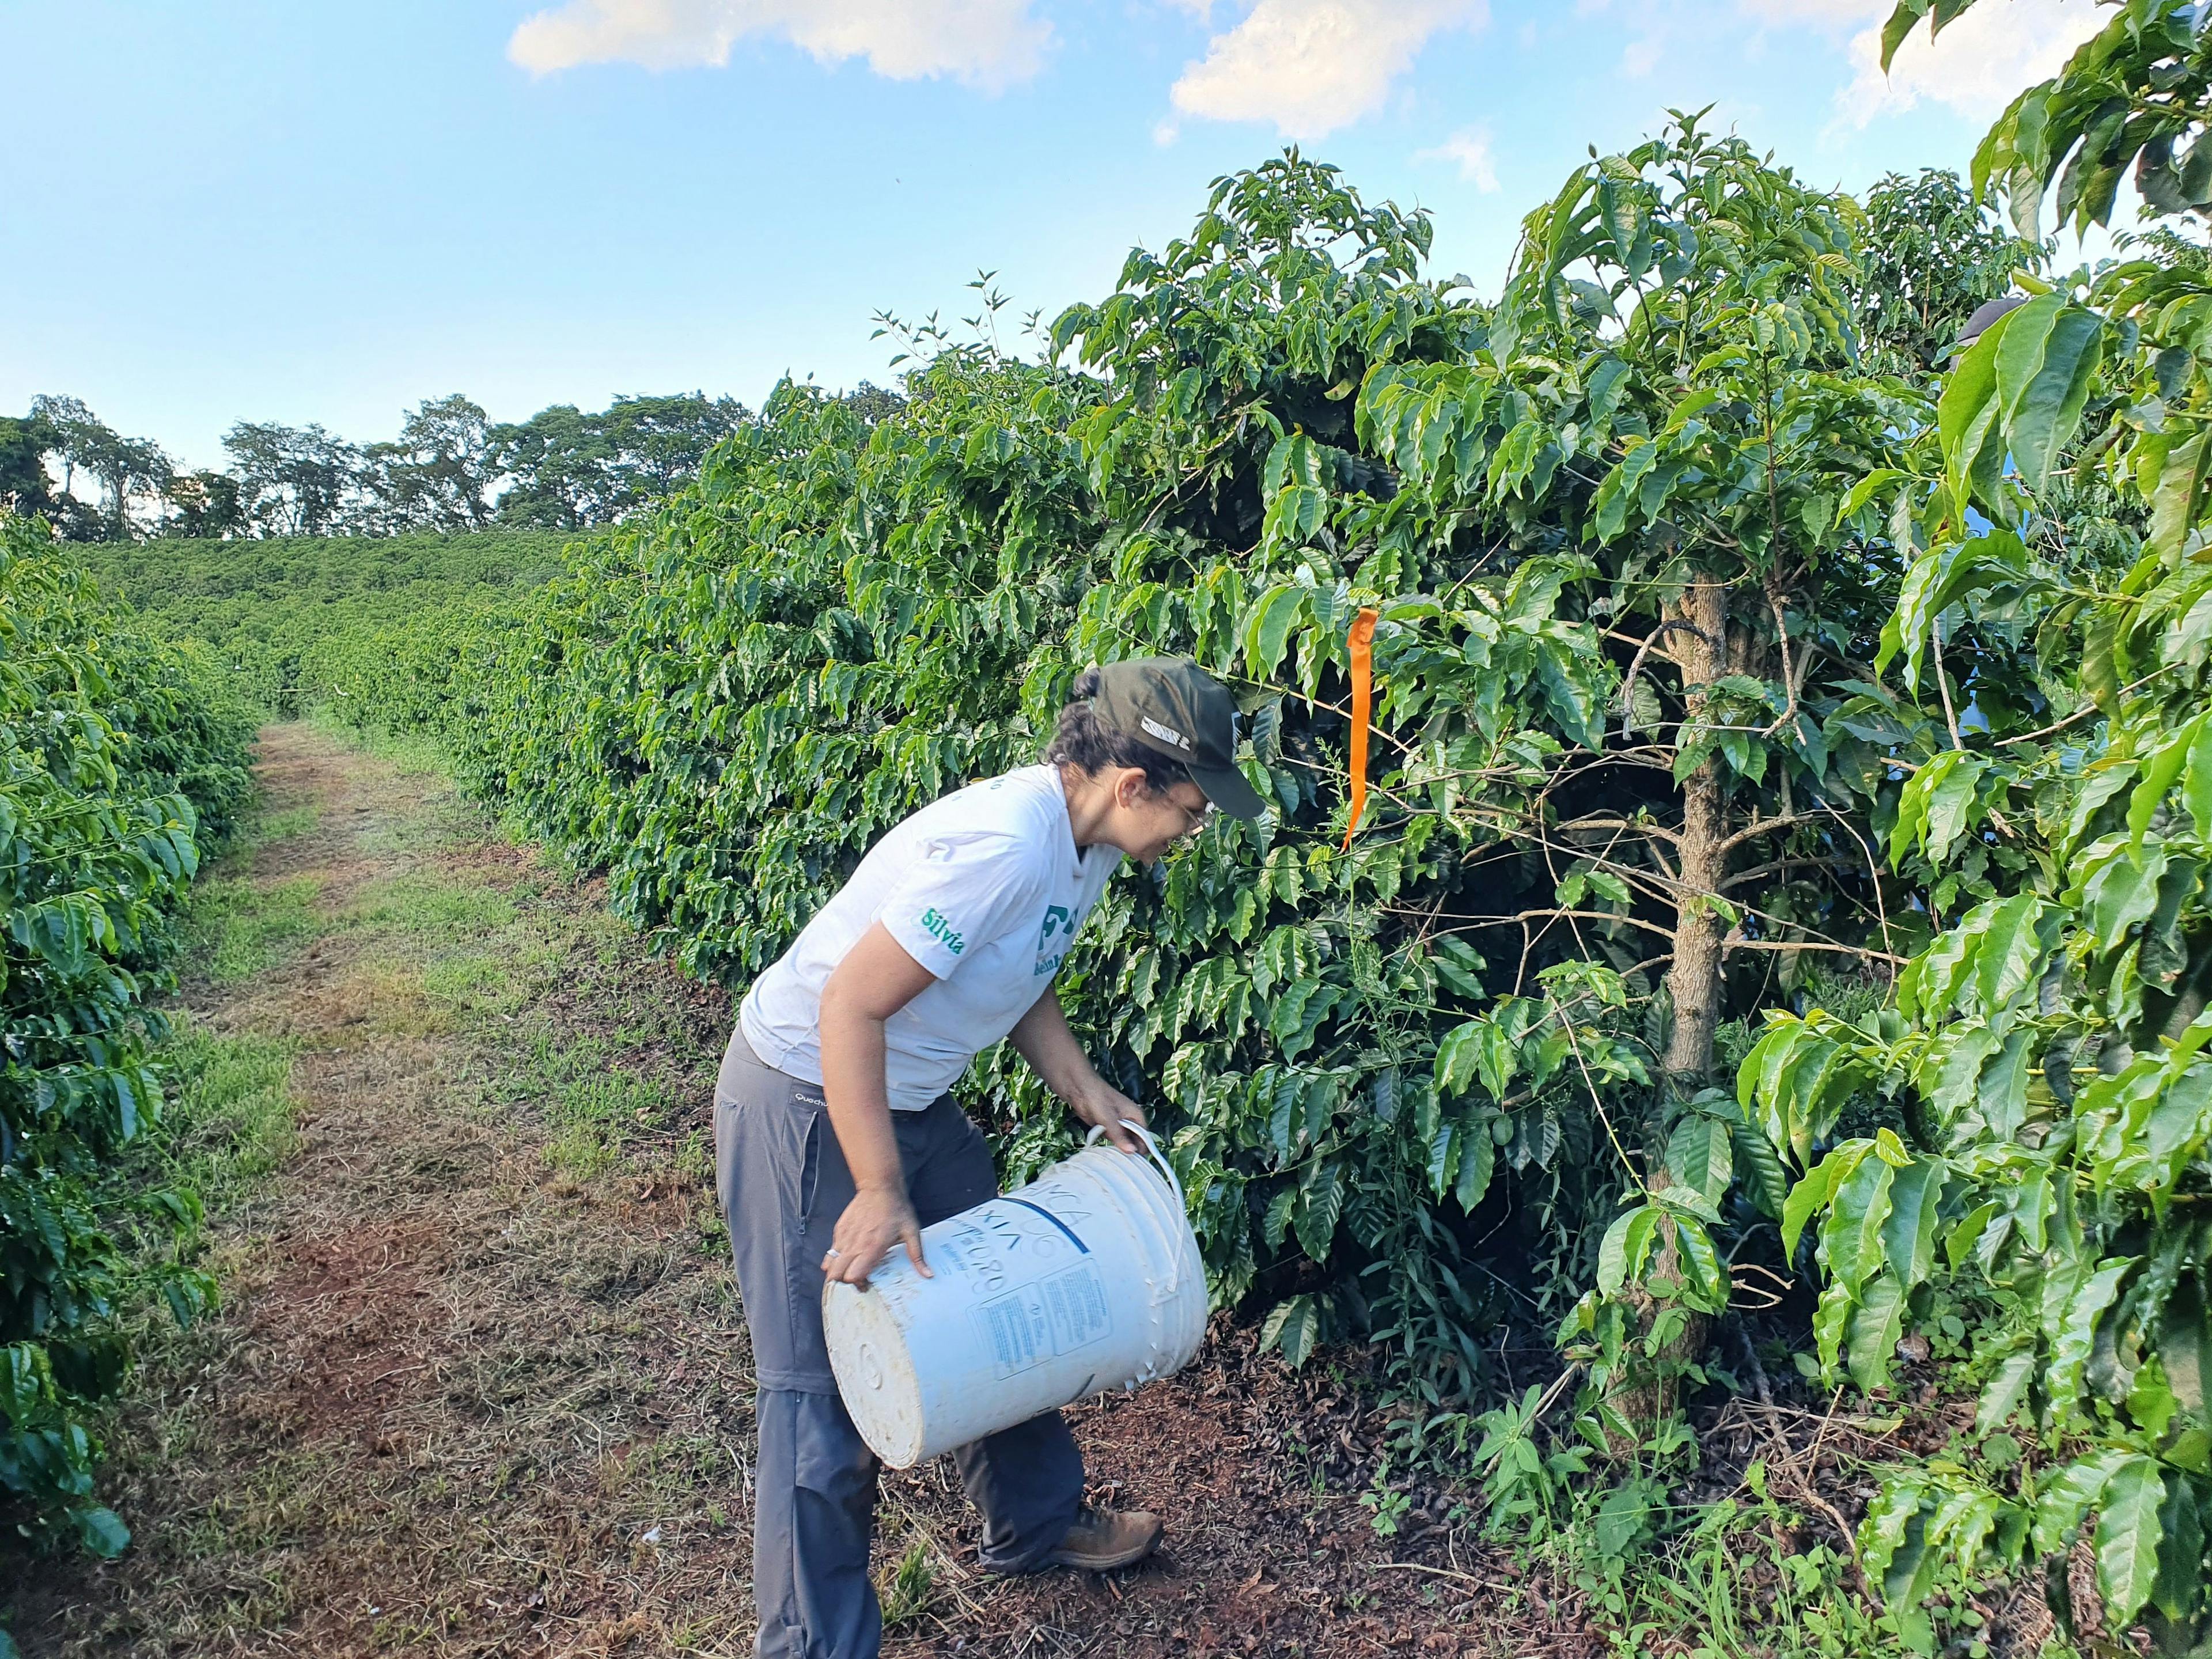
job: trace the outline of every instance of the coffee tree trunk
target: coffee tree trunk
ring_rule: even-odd
[[[1666,981],[1673,1018],[1661,1062],[1660,1089],[1644,1127],[1646,1182],[1653,1192],[1683,1183],[1665,1157],[1672,1104],[1704,1085],[1710,1072],[1721,1005],[1721,969],[1727,925],[1715,900],[1724,878],[1729,829],[1726,787],[1717,758],[1709,756],[1684,780],[1677,862],[1679,879],[1673,959]],[[1732,670],[1726,588],[1705,580],[1691,586],[1670,622],[1670,653],[1681,672],[1686,733],[1703,717],[1709,685]],[[1625,1371],[1613,1402],[1639,1439],[1676,1409],[1680,1373],[1705,1346],[1706,1320],[1691,1314],[1668,1340]],[[1678,1245],[1668,1225],[1654,1264],[1654,1277],[1679,1279],[1681,1270]],[[1639,1340],[1648,1340],[1661,1306],[1642,1291],[1632,1291],[1639,1317]]]
[[[1687,1094],[1701,1085],[1710,1070],[1720,1009],[1722,952],[1726,929],[1717,899],[1725,872],[1728,823],[1726,791],[1717,758],[1709,756],[1684,781],[1674,958],[1667,979],[1673,1013],[1671,1030],[1662,1060],[1662,1080],[1668,1095]],[[1727,591],[1717,582],[1701,580],[1686,593],[1671,636],[1685,693],[1685,728],[1693,726],[1704,714],[1708,686],[1730,672]]]

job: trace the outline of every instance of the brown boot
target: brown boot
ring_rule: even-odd
[[[1084,1505],[1058,1548],[1046,1559],[1048,1563],[1098,1573],[1127,1566],[1143,1559],[1157,1547],[1164,1531],[1160,1517],[1145,1511],[1116,1512],[1099,1510]]]

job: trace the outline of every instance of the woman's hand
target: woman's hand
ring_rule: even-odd
[[[863,1286],[876,1267],[897,1246],[903,1243],[916,1270],[924,1277],[935,1276],[924,1260],[920,1228],[915,1210],[902,1191],[874,1188],[860,1189],[840,1216],[834,1230],[832,1246],[821,1265],[828,1280]]]
[[[1119,1149],[1130,1154],[1143,1155],[1146,1151],[1140,1140],[1122,1123],[1125,1119],[1141,1127],[1148,1127],[1144,1111],[1137,1103],[1102,1079],[1094,1078],[1093,1085],[1070,1098],[1071,1109],[1085,1123],[1103,1127],[1108,1139]]]
[[[1082,1121],[1102,1128],[1118,1150],[1142,1156],[1143,1144],[1121,1124],[1124,1119],[1146,1127],[1146,1114],[1135,1102],[1105,1081],[1094,1068],[1070,1031],[1058,999],[1049,985],[1009,1034],[1009,1040]]]

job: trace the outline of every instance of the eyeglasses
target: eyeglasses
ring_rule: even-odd
[[[1200,808],[1194,809],[1184,805],[1170,796],[1168,800],[1183,817],[1185,826],[1176,838],[1180,839],[1197,834],[1211,823],[1219,811],[1218,806],[1208,799]]]

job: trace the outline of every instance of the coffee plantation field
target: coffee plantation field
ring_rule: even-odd
[[[1346,1376],[1389,1417],[1358,1471],[1370,1530],[1389,1540],[1431,1491],[1471,1545],[1545,1565],[1619,1652],[1651,1629],[1694,1628],[1703,1652],[2203,1651],[2212,1552],[2212,260],[2179,234],[2067,276],[2039,215],[2104,223],[2130,163],[2151,215],[2187,227],[2212,205],[2212,48],[2180,0],[2125,0],[2104,33],[1990,130],[1969,193],[1939,174],[1841,195],[1685,115],[1629,152],[1590,159],[1528,215],[1509,281],[1493,301],[1431,270],[1429,217],[1366,199],[1335,169],[1292,150],[1216,182],[1187,236],[1131,253],[1112,292],[1039,323],[1023,346],[908,330],[904,400],[864,405],[788,380],[664,504],[592,538],[204,546],[165,570],[118,562],[114,581],[176,639],[69,693],[114,726],[92,775],[26,735],[24,775],[114,797],[98,811],[145,866],[106,900],[10,897],[24,973],[95,972],[129,1040],[36,1061],[106,1103],[51,1161],[62,1192],[127,1139],[152,1017],[137,1011],[138,940],[239,793],[237,701],[431,751],[475,803],[562,862],[686,976],[732,992],[777,955],[879,835],[947,790],[1034,759],[1082,667],[1151,653],[1191,655],[1235,690],[1267,816],[1215,822],[1154,868],[1121,875],[1058,981],[1079,1036],[1167,1133],[1221,1309],[1271,1376]],[[1074,1145],[1038,1079],[994,1053],[962,1086],[1014,1182]],[[22,1312],[15,1431],[81,1410],[120,1374]],[[121,1536],[91,1498],[89,1442],[11,1483],[105,1548]],[[1365,814],[1349,836],[1350,629],[1372,618],[1376,724]],[[1714,1577],[1754,1511],[1779,1552],[1769,1581]],[[44,1106],[10,1023],[9,1123],[34,1149]],[[1747,1611],[1792,1585],[1816,1609],[1762,1641]],[[1904,0],[1888,44],[1970,7]],[[58,569],[34,530],[15,526],[11,570]],[[1959,343],[1968,315],[2008,291],[2021,301]],[[185,1315],[206,1288],[181,1269],[163,1281]],[[105,1316],[100,1265],[72,1319]],[[82,1252],[109,1259],[81,1199]]]

